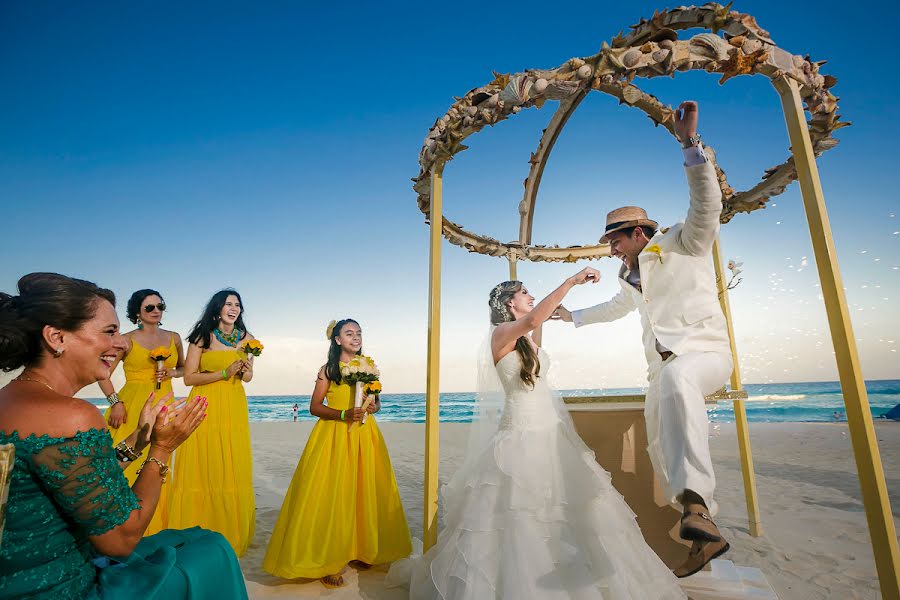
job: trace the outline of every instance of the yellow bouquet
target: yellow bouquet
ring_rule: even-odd
[[[259,357],[264,349],[264,345],[260,341],[255,339],[251,339],[244,343],[241,349],[249,359],[250,354],[255,357]]]
[[[258,340],[252,339],[245,342],[241,347],[246,359],[249,359],[250,356],[259,357],[264,349],[264,345]],[[239,376],[242,377],[244,372],[242,369]]]
[[[171,357],[171,353],[169,347],[161,346],[150,351],[149,356],[151,360],[156,362],[157,371],[162,370],[165,362]],[[161,387],[161,379],[157,378],[156,387],[158,391]]]
[[[370,403],[366,397],[370,394],[377,396],[381,392],[380,371],[371,357],[360,355],[354,358],[348,363],[342,363],[341,368],[342,382],[351,385],[355,386],[355,394],[354,407],[360,407],[367,408]],[[365,423],[366,415],[363,415],[362,423]],[[352,430],[352,423],[349,429]]]

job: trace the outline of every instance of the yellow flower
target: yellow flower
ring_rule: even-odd
[[[375,381],[368,384],[367,387],[368,392],[377,394],[382,391],[382,386],[379,381]]]
[[[150,358],[155,361],[164,361],[170,358],[171,354],[169,348],[162,346],[156,348],[149,353]]]
[[[242,350],[246,353],[244,354],[252,355],[256,357],[260,356],[263,349],[264,349],[264,345],[257,340],[253,339],[249,340],[242,345]]]
[[[645,248],[645,252],[653,253],[657,255],[661,264],[663,263],[662,251],[661,247],[657,244],[653,244]]]

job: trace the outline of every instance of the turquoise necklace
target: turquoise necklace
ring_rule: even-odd
[[[241,336],[241,331],[237,328],[234,329],[231,334],[225,334],[217,327],[213,332],[216,338],[224,345],[231,347],[237,347],[237,344]]]

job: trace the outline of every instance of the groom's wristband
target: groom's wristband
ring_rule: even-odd
[[[687,140],[682,143],[682,148],[687,148],[698,145],[700,142],[701,138],[700,134],[696,134],[696,135],[688,137]]]

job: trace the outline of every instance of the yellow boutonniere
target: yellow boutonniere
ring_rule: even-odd
[[[661,264],[663,263],[662,250],[658,244],[654,244],[647,247],[644,251],[657,255]]]

